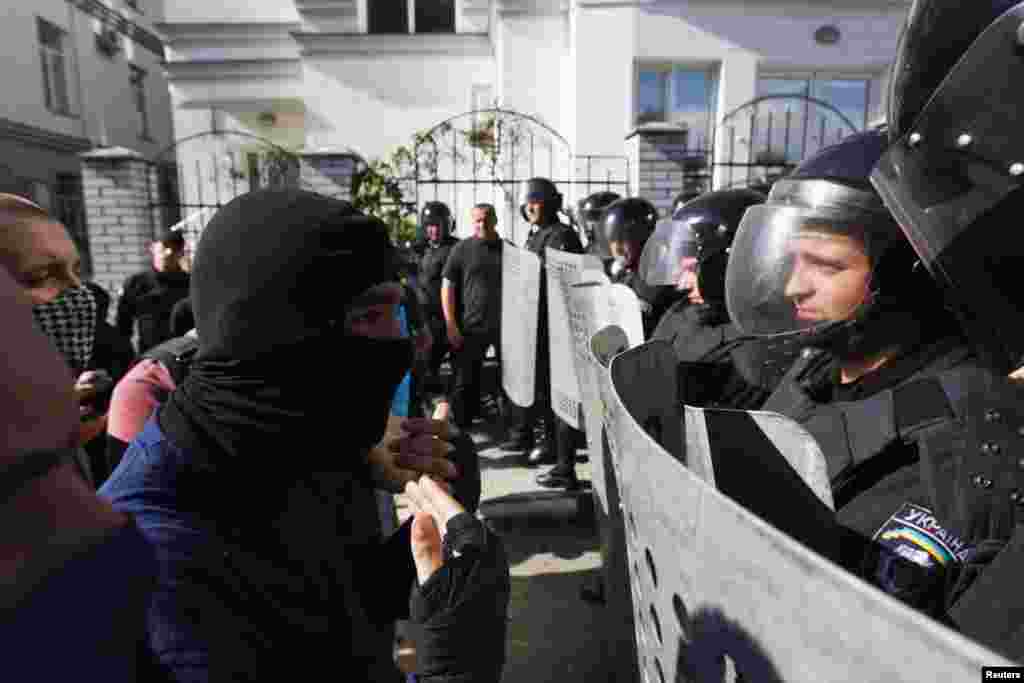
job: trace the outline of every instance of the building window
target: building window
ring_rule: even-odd
[[[418,33],[455,33],[455,0],[413,0],[415,7],[415,14],[413,32]]]
[[[368,31],[372,34],[444,33],[455,33],[455,0],[367,0],[368,20]]]
[[[140,117],[141,128],[140,137],[146,140],[151,140],[145,89],[145,81],[146,71],[133,65],[130,65],[131,72],[130,81],[137,111]]]
[[[636,124],[655,123],[667,123],[682,126],[688,130],[687,145],[689,149],[709,149],[713,140],[713,135],[718,87],[717,68],[692,68],[660,64],[640,64],[637,71]]]
[[[54,113],[69,116],[71,115],[68,93],[65,53],[65,32],[58,27],[42,19],[37,19],[37,29],[43,80],[44,101],[47,108]]]
[[[862,130],[867,124],[870,101],[871,79],[813,73],[796,75],[763,75],[758,79],[757,90],[759,96],[772,95],[793,96],[773,103],[770,99],[758,108],[759,125],[764,126],[766,122],[761,120],[771,111],[774,130],[771,134],[764,128],[763,135],[770,135],[773,149],[782,145],[786,147],[785,151],[778,149],[790,160],[799,160],[830,144],[837,142],[851,132],[851,123],[854,130]],[[841,113],[841,118],[830,110],[802,98],[813,98],[829,104]]]

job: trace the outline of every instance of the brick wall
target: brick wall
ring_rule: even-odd
[[[150,204],[151,181],[150,164],[136,152],[121,148],[93,150],[82,155],[82,177],[86,219],[93,270],[93,280],[106,289],[112,296],[111,318],[116,310],[119,291],[127,277],[149,266],[148,246],[154,238],[156,226]]]
[[[659,126],[647,128],[639,128],[630,135],[632,163],[637,170],[637,195],[651,201],[658,209],[661,216],[669,216],[674,198],[685,190],[698,189],[691,180],[686,179],[688,168],[692,177],[692,169],[699,158],[687,149],[688,135],[686,129]]]

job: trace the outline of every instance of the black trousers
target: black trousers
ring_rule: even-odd
[[[575,447],[579,439],[578,432],[554,413],[551,404],[550,350],[547,343],[541,343],[547,339],[547,330],[542,330],[543,336],[539,337],[536,363],[535,399],[533,405],[524,410],[522,432],[528,436],[534,433],[543,425],[543,444],[556,460],[555,471],[567,474],[575,471]]]
[[[433,340],[430,353],[425,360],[418,361],[413,369],[413,382],[421,393],[428,390],[436,390],[440,382],[440,368],[445,358],[451,350],[447,336],[446,322],[442,318],[430,317],[425,321]]]
[[[453,379],[450,397],[455,424],[461,428],[468,428],[474,419],[481,416],[482,371],[487,349],[494,345],[500,365],[500,338],[497,332],[474,333],[466,332],[464,336],[464,342],[461,349],[452,351]]]

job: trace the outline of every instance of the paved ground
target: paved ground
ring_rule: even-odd
[[[511,565],[512,588],[509,615],[508,658],[503,679],[504,683],[599,683],[609,679],[601,660],[603,655],[599,626],[602,610],[579,599],[580,584],[593,579],[600,567],[597,536],[593,521],[589,488],[575,495],[541,488],[533,478],[544,469],[525,468],[521,454],[501,450],[498,445],[505,438],[500,419],[473,429],[473,437],[480,450],[483,490],[480,513],[505,542]],[[589,481],[589,464],[579,463],[576,470],[582,480]],[[410,514],[401,496],[397,497],[399,517],[404,520]]]

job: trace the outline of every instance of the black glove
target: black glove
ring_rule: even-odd
[[[447,683],[498,683],[504,667],[510,583],[508,560],[500,539],[479,520],[469,513],[461,513],[448,522],[443,546],[444,564],[413,596],[410,615],[420,634],[417,650],[420,680],[426,683],[434,677]]]

